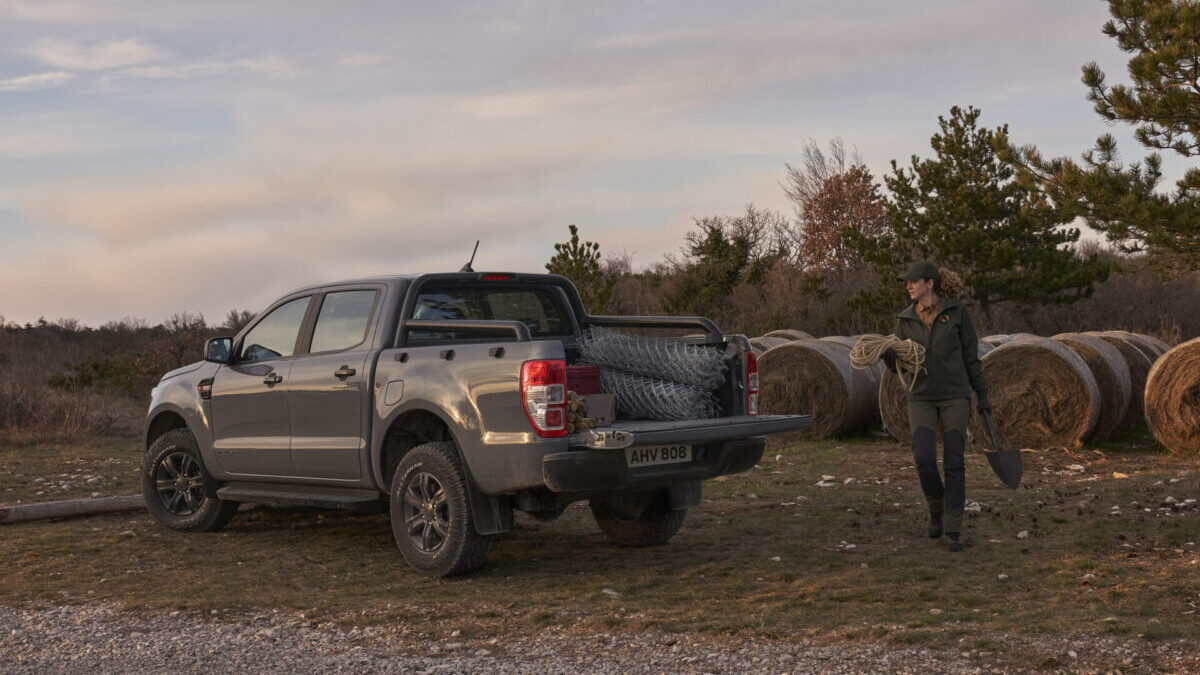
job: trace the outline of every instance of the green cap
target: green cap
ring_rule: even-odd
[[[922,279],[931,279],[940,280],[940,273],[936,265],[927,261],[920,261],[914,263],[905,274],[898,277],[899,281],[916,281]]]

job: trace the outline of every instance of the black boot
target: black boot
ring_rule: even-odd
[[[928,529],[928,536],[932,539],[937,539],[941,537],[943,533],[943,510],[940,503],[936,507],[931,505],[930,510],[930,519]]]
[[[948,532],[947,536],[949,543],[949,550],[952,552],[960,552],[964,549],[964,545],[960,538],[960,533],[956,532]]]

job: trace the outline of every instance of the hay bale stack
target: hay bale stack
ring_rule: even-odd
[[[779,337],[773,337],[761,336],[763,337],[748,338],[752,348],[759,357],[764,352],[776,346],[789,342],[790,340]]]
[[[1177,454],[1195,455],[1200,454],[1200,337],[1178,345],[1167,352],[1155,362],[1148,375],[1145,393],[1145,419],[1155,438],[1171,452]]]
[[[847,348],[833,342],[809,339],[790,342],[774,347],[763,354],[759,360],[760,393],[759,398],[759,411],[768,414],[811,414],[814,418],[813,425],[806,433],[818,436],[836,436],[860,432],[869,425],[874,415],[875,397],[870,376],[851,367]]]
[[[1125,360],[1130,374],[1130,403],[1119,429],[1129,429],[1139,427],[1145,423],[1144,410],[1144,396],[1146,379],[1153,361],[1146,353],[1131,342],[1114,333],[1108,332],[1089,332],[1083,334],[1100,338],[1116,348]]]
[[[1083,359],[1063,343],[1044,338],[1015,340],[994,349],[981,360],[996,423],[1002,440],[1011,448],[1077,447],[1093,433],[1100,411],[1100,396],[1097,383]],[[975,438],[990,446],[990,440],[981,419],[976,415],[971,422],[971,430]]]
[[[1092,440],[1105,440],[1123,424],[1130,404],[1131,385],[1128,365],[1118,349],[1104,340],[1094,336],[1072,333],[1054,335],[1052,339],[1067,345],[1084,360],[1096,381],[1100,392],[1100,415],[1092,435]]]
[[[896,440],[907,443],[911,440],[911,431],[907,411],[907,392],[899,377],[894,371],[884,368],[879,382],[878,395],[878,405],[883,428]],[[980,341],[978,351],[980,359],[995,348],[990,344]]]
[[[813,339],[812,335],[804,331],[793,329],[777,329],[764,334],[763,337],[779,337],[791,341],[805,339]]]

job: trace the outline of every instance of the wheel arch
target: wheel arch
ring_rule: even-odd
[[[157,439],[166,433],[175,429],[187,429],[192,432],[185,418],[181,412],[168,408],[157,411],[146,423],[144,438],[144,446],[147,450]]]
[[[396,414],[389,422],[375,453],[374,471],[377,483],[389,491],[393,472],[405,455],[413,448],[424,443],[442,441],[453,441],[458,456],[459,464],[464,474],[473,519],[477,533],[483,535],[499,534],[511,530],[513,517],[511,499],[505,496],[487,496],[480,491],[471,471],[454,427],[442,412],[434,408],[417,405],[410,407]]]

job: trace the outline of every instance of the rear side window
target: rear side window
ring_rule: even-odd
[[[361,344],[365,338],[378,292],[373,290],[328,292],[324,297],[316,322],[309,352],[314,353],[345,350]]]
[[[571,326],[560,291],[554,286],[524,286],[516,287],[472,285],[440,286],[430,285],[423,288],[418,296],[410,319],[483,320],[518,321],[526,325],[534,338],[571,335]],[[410,330],[407,339],[412,342],[481,338],[481,334],[458,331],[438,331]],[[508,338],[491,335],[487,339],[503,340]]]
[[[238,357],[238,361],[254,361],[291,356],[294,352],[300,328],[306,313],[310,297],[304,297],[286,303],[273,310],[256,325],[244,338]]]

